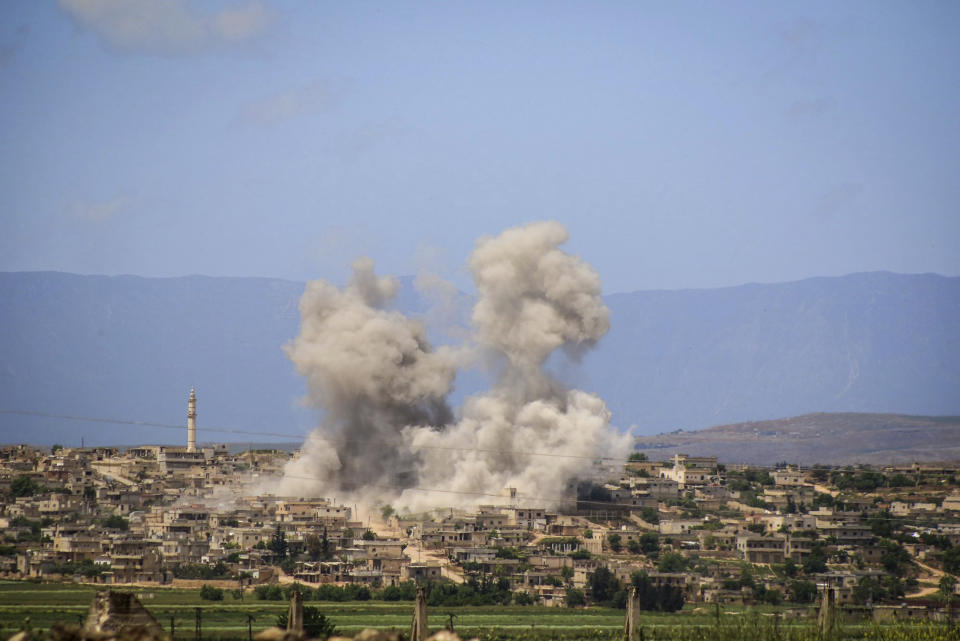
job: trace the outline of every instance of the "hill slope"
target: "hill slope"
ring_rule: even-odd
[[[928,275],[865,273],[836,278],[815,278],[792,283],[744,286],[710,290],[638,292],[607,297],[612,313],[612,330],[585,363],[590,387],[603,392],[621,428],[635,423],[641,433],[697,428],[740,421],[770,419],[816,412],[880,412],[933,415],[960,414],[960,279]]]
[[[960,278],[872,273],[772,285],[750,285],[723,289],[617,294],[606,297],[612,312],[612,330],[578,366],[556,358],[551,365],[565,382],[602,394],[614,413],[613,424],[645,434],[824,411],[873,411],[909,414],[960,414]],[[305,388],[280,348],[297,333],[301,283],[270,279],[189,277],[168,279],[86,276],[57,273],[0,273],[0,409],[27,409],[59,414],[113,417],[183,424],[188,387],[198,387],[201,440],[238,440],[230,434],[202,433],[209,426],[301,434],[317,422],[315,414],[297,403]],[[89,424],[0,414],[0,441],[63,442],[159,442],[183,440],[174,430]],[[405,278],[397,306],[407,312],[422,312],[427,305]],[[483,385],[478,376],[458,380],[458,397]],[[459,300],[462,315],[470,299]]]
[[[716,455],[720,461],[770,465],[780,461],[805,464],[906,463],[915,461],[960,460],[960,416],[932,417],[880,414],[836,413],[819,413],[778,420],[732,424],[691,432],[676,432],[642,439],[639,449],[653,460],[661,460],[679,452],[695,455]]]

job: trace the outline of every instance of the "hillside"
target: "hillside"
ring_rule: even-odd
[[[864,273],[835,278],[815,278],[797,282],[703,290],[644,292],[611,295],[606,299],[612,311],[612,330],[584,363],[589,386],[602,392],[621,427],[636,424],[640,433],[648,434],[678,429],[693,429],[748,420],[765,420],[817,412],[875,412],[928,415],[960,415],[960,278],[882,273]]]
[[[609,295],[612,329],[594,350],[576,364],[561,357],[551,360],[552,370],[566,383],[599,393],[608,402],[616,426],[645,434],[824,411],[943,415],[960,415],[960,278],[872,273],[770,285],[750,285],[712,290],[648,291]],[[183,424],[188,387],[198,387],[200,440],[236,441],[239,437],[202,432],[209,426],[300,435],[317,422],[315,413],[299,404],[305,388],[280,348],[298,332],[298,303],[304,284],[274,279],[189,277],[158,279],[129,276],[111,277],[36,272],[0,274],[0,408]],[[116,443],[183,440],[176,430],[85,423],[0,414],[0,441]],[[429,305],[406,278],[397,301],[398,309],[424,315]],[[454,402],[483,386],[482,375],[471,372],[458,379]],[[463,295],[454,313],[466,316],[471,301]],[[276,438],[249,436],[252,441]]]
[[[661,460],[680,452],[692,455],[716,455],[720,461],[769,465],[782,461],[804,464],[908,463],[915,461],[960,460],[960,416],[935,417],[860,413],[817,413],[776,420],[730,424],[692,432],[681,431],[641,438],[638,448],[653,460]]]

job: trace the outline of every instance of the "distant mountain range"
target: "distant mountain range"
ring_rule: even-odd
[[[960,277],[866,273],[769,285],[748,285],[711,290],[643,291],[606,296],[612,312],[610,333],[578,365],[560,357],[551,360],[550,368],[564,382],[602,395],[613,413],[614,424],[642,435],[819,412],[871,412],[938,415],[960,415]],[[200,439],[208,441],[277,441],[277,437],[209,431],[211,427],[291,435],[294,442],[318,421],[315,412],[299,404],[305,388],[280,348],[298,332],[301,283],[266,278],[170,278],[110,277],[36,272],[0,274],[0,410],[24,410],[84,417],[105,417],[182,426],[189,386],[197,386]],[[66,444],[180,442],[185,436],[175,428],[86,422],[0,413],[0,441]],[[424,315],[429,305],[406,278],[396,304],[403,311]],[[459,381],[455,401],[483,386],[483,375],[469,374]],[[461,316],[468,314],[469,296],[459,299]]]
[[[685,453],[694,456],[717,456],[721,462],[773,465],[778,462],[806,464],[859,464],[909,463],[916,461],[960,461],[960,416],[933,417],[859,413],[816,413],[785,419],[724,425],[697,431],[668,433],[641,439],[638,449],[652,460],[664,460],[676,453]]]

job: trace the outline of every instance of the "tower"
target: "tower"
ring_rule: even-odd
[[[188,402],[187,427],[188,433],[187,452],[196,452],[196,396],[194,388],[191,388]]]

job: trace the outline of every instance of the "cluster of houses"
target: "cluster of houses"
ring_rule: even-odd
[[[292,454],[275,450],[232,452],[225,446],[200,447],[58,448],[43,450],[26,446],[0,447],[0,577],[87,581],[110,584],[193,584],[220,581],[242,586],[294,580],[307,584],[361,584],[376,588],[412,581],[463,581],[471,575],[486,575],[509,581],[510,588],[549,605],[563,605],[572,589],[588,587],[591,575],[603,566],[626,584],[640,570],[654,583],[680,588],[688,601],[743,603],[777,591],[786,600],[798,578],[832,590],[838,604],[853,605],[864,577],[879,577],[890,571],[887,540],[905,551],[912,577],[931,580],[945,545],[960,545],[960,493],[955,465],[912,465],[869,470],[874,477],[908,479],[912,485],[840,490],[833,482],[838,469],[784,466],[766,469],[718,464],[717,458],[676,455],[668,461],[631,460],[615,478],[593,483],[561,505],[527,504],[515,490],[506,490],[500,504],[416,514],[396,513],[386,504],[361,517],[356,506],[342,505],[331,499],[248,494],[251,480],[278,475]],[[910,585],[922,594],[922,581]],[[850,479],[863,470],[847,470]]]

